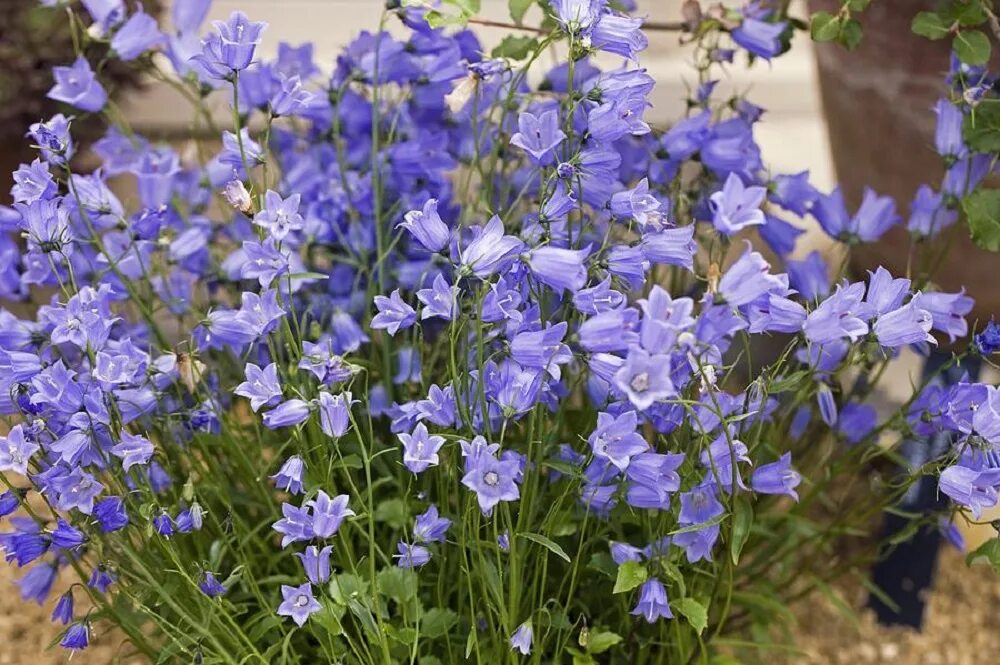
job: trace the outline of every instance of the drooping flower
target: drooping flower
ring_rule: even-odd
[[[724,273],[719,281],[718,290],[728,303],[734,306],[741,306],[749,303],[771,290],[783,288],[785,284],[781,278],[770,273],[770,264],[757,252],[753,251],[747,242],[747,248],[738,260]]]
[[[778,461],[758,467],[751,475],[751,488],[756,492],[767,494],[783,494],[791,497],[797,501],[798,497],[795,489],[801,481],[801,475],[791,468],[791,453],[785,452]]]
[[[304,552],[298,552],[294,555],[299,558],[305,573],[310,582],[314,584],[321,585],[327,582],[330,577],[330,558],[333,548],[332,544],[325,546],[321,549],[314,545],[309,545]]]
[[[301,457],[297,455],[291,455],[283,464],[277,473],[270,477],[274,481],[276,487],[292,494],[298,494],[303,492],[303,484],[305,473],[305,464]]]
[[[414,238],[426,249],[432,252],[439,252],[447,246],[450,238],[450,230],[438,214],[438,200],[429,198],[421,211],[414,210],[406,213],[403,220],[398,226],[407,229]]]
[[[673,615],[669,606],[665,587],[658,579],[652,578],[643,583],[640,589],[639,599],[631,614],[642,617],[649,623],[654,623],[661,618],[672,619]]]
[[[431,558],[431,554],[429,549],[423,546],[415,544],[409,544],[404,541],[400,541],[397,545],[397,554],[393,556],[397,561],[397,566],[401,568],[417,568],[421,567],[429,562]]]
[[[211,571],[206,571],[198,585],[199,589],[207,596],[211,598],[215,598],[225,594],[227,589],[216,577]]]
[[[547,246],[543,246],[533,250],[529,253],[528,264],[533,274],[540,282],[560,292],[567,290],[574,292],[578,291],[586,284],[587,278],[586,260],[590,250],[574,250]]]
[[[82,621],[73,624],[69,627],[59,644],[62,647],[71,650],[82,650],[88,648],[90,634],[89,629],[89,625],[87,621]]]
[[[128,473],[131,468],[136,465],[144,466],[149,462],[155,450],[153,444],[147,438],[122,431],[120,442],[111,448],[111,453],[122,459],[123,470]]]
[[[531,651],[533,638],[533,630],[531,621],[530,620],[521,624],[510,638],[511,649],[517,651],[523,655],[529,655]]]

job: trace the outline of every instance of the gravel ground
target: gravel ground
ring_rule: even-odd
[[[802,654],[778,658],[764,653],[762,662],[775,665],[807,664],[812,665],[858,665],[892,663],[902,665],[971,665],[993,661],[1000,652],[1000,632],[996,625],[997,611],[1000,607],[1000,578],[984,567],[967,568],[960,554],[950,549],[942,554],[940,573],[929,601],[927,620],[924,632],[878,626],[870,613],[864,611],[854,620],[847,618],[823,597],[810,598],[795,609],[799,624],[794,628]],[[53,665],[67,662],[68,654],[57,648],[47,649],[59,632],[49,621],[51,602],[44,607],[22,604],[11,593],[0,614],[0,665]],[[73,656],[72,665],[138,664],[136,659],[122,657],[130,651],[115,634],[97,626],[91,649]],[[0,564],[0,585],[9,589],[15,579],[16,569]],[[860,592],[848,599],[858,608],[864,603],[864,592]]]

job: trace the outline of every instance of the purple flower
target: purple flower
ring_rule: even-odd
[[[595,456],[609,462],[620,471],[625,471],[628,467],[632,457],[648,450],[650,446],[643,437],[636,431],[638,424],[638,418],[635,411],[628,411],[616,417],[609,413],[602,412],[598,414],[597,426],[588,439]]]
[[[791,468],[791,453],[785,452],[778,461],[763,465],[754,470],[751,476],[751,486],[754,491],[765,494],[783,494],[791,497],[797,501],[799,496],[794,490],[801,481],[801,476]]]
[[[254,241],[245,241],[242,246],[246,256],[246,260],[240,268],[240,276],[245,279],[257,279],[262,287],[267,288],[276,279],[289,271],[289,264],[288,257],[279,250],[273,238],[268,238],[263,243]]]
[[[718,291],[730,305],[737,306],[745,305],[772,290],[784,288],[785,282],[781,277],[770,274],[770,265],[759,252],[752,251],[751,246],[747,242],[747,248],[741,256],[722,276],[718,285]]]
[[[660,400],[676,395],[677,391],[670,378],[670,357],[664,354],[651,354],[639,346],[631,346],[625,364],[615,373],[615,386],[624,392],[633,406],[640,411],[644,411]]]
[[[116,496],[110,496],[98,501],[94,508],[93,514],[102,532],[107,533],[113,532],[121,529],[128,525],[129,521],[122,499]]]
[[[957,464],[946,468],[940,473],[939,487],[942,492],[964,507],[969,509],[977,521],[981,517],[983,509],[990,509],[998,504],[998,493],[997,486],[1000,482],[1000,469],[988,469],[984,471]]]
[[[569,32],[576,33],[589,30],[600,18],[607,0],[555,0],[552,4],[557,21]]]
[[[122,459],[122,467],[127,474],[134,465],[147,465],[154,452],[154,446],[147,438],[122,431],[120,442],[111,448],[111,453]]]
[[[964,289],[957,293],[922,293],[919,297],[919,307],[929,312],[932,318],[932,325],[933,329],[946,333],[952,342],[968,333],[968,324],[965,317],[973,309],[974,301],[971,297],[965,296]]]
[[[697,249],[697,245],[693,238],[696,226],[692,225],[665,229],[658,231],[644,233],[640,245],[643,256],[652,263],[682,266],[688,270],[693,270],[693,259]]]
[[[377,294],[374,299],[375,304],[379,311],[372,319],[370,325],[372,329],[384,329],[393,337],[399,330],[411,327],[416,322],[416,311],[403,300],[398,289],[395,289],[388,298]]]
[[[644,556],[642,549],[633,546],[627,543],[612,541],[610,544],[610,551],[613,561],[620,566],[626,561],[641,562]]]
[[[301,79],[298,75],[288,76],[281,75],[279,88],[271,97],[268,102],[271,114],[276,117],[284,116],[299,115],[306,105],[314,98],[313,94],[304,88]]]
[[[212,572],[206,571],[198,585],[199,589],[206,595],[211,598],[215,598],[219,596],[223,595],[227,592],[227,588],[220,582]]]
[[[895,348],[910,344],[917,344],[926,341],[936,345],[936,341],[930,332],[934,320],[928,311],[920,307],[923,298],[918,293],[910,302],[903,306],[878,317],[872,328],[875,335],[881,345],[888,348]]]
[[[48,97],[54,100],[64,102],[82,110],[92,112],[97,112],[101,110],[107,101],[107,94],[97,79],[88,62],[83,56],[79,56],[71,67],[59,66],[52,68],[56,84],[48,91]]]
[[[245,14],[236,10],[230,16],[227,22],[217,21],[213,23],[217,32],[208,35],[202,45],[202,53],[195,55],[192,59],[201,65],[207,74],[216,78],[229,78],[236,72],[246,69],[252,62],[256,47],[267,24],[260,22],[251,22]]]
[[[587,283],[587,273],[586,260],[590,250],[575,250],[559,248],[546,245],[533,250],[529,253],[528,264],[535,278],[555,290],[561,292],[568,290],[575,292],[580,290]]]
[[[165,37],[158,27],[156,19],[143,11],[141,5],[137,12],[130,17],[115,33],[111,41],[111,49],[124,61],[134,60],[148,50],[164,43]]]
[[[39,451],[40,447],[37,443],[25,438],[23,425],[15,425],[8,433],[7,437],[0,437],[0,471],[11,471],[23,476],[28,476],[28,465],[35,453]]]
[[[510,349],[512,358],[524,368],[541,370],[547,372],[554,380],[559,380],[561,374],[560,365],[569,363],[572,359],[572,354],[567,346],[562,342],[568,328],[567,323],[564,321],[539,331],[523,332],[517,334],[511,342]]]
[[[673,540],[674,544],[684,549],[686,557],[689,564],[702,560],[712,561],[712,549],[720,534],[721,530],[719,524],[714,524],[692,531],[683,532],[676,535]]]
[[[510,638],[511,649],[517,651],[523,655],[529,655],[531,651],[533,638],[533,630],[531,621],[530,620],[521,624]]]
[[[663,204],[649,192],[648,178],[644,178],[632,189],[615,193],[611,199],[610,207],[613,214],[620,218],[634,218],[643,228],[653,220],[659,222],[659,212]]]
[[[450,238],[450,230],[438,214],[438,201],[430,198],[424,205],[422,211],[413,210],[406,213],[403,220],[398,226],[407,229],[410,233],[423,247],[432,252],[439,252],[448,245]]]
[[[473,238],[461,254],[462,268],[483,279],[504,268],[510,264],[523,247],[523,243],[518,239],[512,236],[505,235],[503,224],[498,216],[493,216],[485,227],[476,231]]]
[[[870,189],[865,189],[861,206],[853,217],[849,217],[840,189],[836,188],[831,194],[818,196],[811,210],[825,232],[833,238],[849,243],[858,242],[873,242],[879,239],[887,230],[900,221],[893,199],[887,196],[881,197]]]
[[[796,290],[807,300],[816,300],[824,297],[829,293],[830,285],[827,263],[818,251],[812,251],[804,259],[797,261],[787,261],[786,265],[790,286]]]
[[[86,536],[82,532],[71,525],[62,518],[58,518],[56,527],[51,534],[52,543],[56,546],[65,549],[72,549],[78,547],[86,540]]]
[[[308,581],[297,587],[286,585],[281,585],[281,591],[283,599],[277,610],[278,615],[291,617],[298,626],[302,627],[311,615],[321,610],[322,606],[314,597],[311,583]]]
[[[680,494],[680,501],[681,507],[678,518],[681,523],[686,525],[701,524],[710,521],[723,514],[724,508],[717,498],[716,484],[709,482],[695,487],[688,491]]]
[[[247,380],[235,387],[234,393],[249,399],[252,410],[256,413],[262,406],[272,406],[280,401],[282,396],[281,386],[278,377],[276,363],[271,363],[262,370],[257,364],[247,363],[245,370]]]
[[[855,342],[868,333],[868,324],[857,315],[864,312],[861,302],[865,289],[864,283],[856,283],[845,287],[838,285],[836,291],[809,314],[803,327],[806,338],[815,344],[826,344],[846,337]]]
[[[518,121],[519,131],[512,136],[510,141],[512,145],[519,147],[530,155],[536,163],[545,164],[552,160],[552,151],[567,137],[559,127],[559,117],[557,111],[553,109],[542,113],[538,116],[528,112],[522,112],[519,116]]]
[[[910,217],[907,223],[907,229],[912,233],[924,236],[932,237],[942,230],[954,224],[958,218],[957,211],[946,206],[944,196],[925,184],[919,187],[910,205]]]
[[[311,407],[309,403],[299,399],[290,399],[280,404],[272,410],[264,414],[263,418],[263,422],[266,427],[270,429],[275,429],[298,425],[307,419],[311,412]]]
[[[515,479],[519,473],[519,465],[517,461],[509,459],[498,460],[491,454],[485,453],[466,458],[466,473],[462,479],[462,484],[476,493],[477,498],[480,508],[485,515],[489,515],[497,504],[501,501],[516,501],[520,495]]]
[[[308,507],[300,508],[287,503],[282,503],[282,510],[283,518],[274,523],[273,529],[283,536],[281,543],[282,549],[294,542],[311,540],[314,536],[312,517]]]
[[[72,588],[70,590],[61,595],[56,604],[53,610],[51,617],[52,622],[58,622],[67,625],[73,620],[74,606]]]
[[[836,402],[833,394],[830,388],[825,384],[820,384],[817,391],[817,400],[822,420],[831,428],[838,422],[838,411]]]
[[[344,519],[356,513],[347,506],[349,499],[348,495],[338,495],[331,499],[324,491],[319,490],[313,500],[308,501],[306,505],[312,507],[313,511],[312,524],[312,533],[319,538],[329,538],[338,531]]]
[[[965,158],[967,151],[963,138],[963,132],[964,114],[961,108],[953,104],[948,99],[939,99],[933,108],[937,118],[935,133],[935,147],[940,156],[954,158]]]
[[[55,115],[46,122],[40,122],[30,125],[28,135],[31,139],[33,144],[39,147],[43,159],[51,164],[62,165],[72,158],[75,153],[75,149],[70,132],[70,120],[60,113]]]
[[[336,395],[332,395],[325,391],[321,391],[317,401],[321,427],[324,433],[333,437],[341,437],[350,429],[350,408],[358,400],[353,400],[351,392],[346,392]]]
[[[330,575],[330,557],[334,546],[328,545],[320,549],[316,545],[311,545],[306,548],[305,553],[295,553],[295,556],[299,558],[307,577],[311,583],[319,585],[326,583],[329,579]]]
[[[271,238],[280,241],[287,237],[290,232],[301,230],[304,225],[303,216],[298,212],[302,195],[295,193],[284,199],[276,192],[269,190],[265,194],[265,201],[264,208],[254,218],[254,223],[266,229]]]
[[[995,320],[991,318],[983,330],[974,336],[974,344],[979,353],[983,355],[991,355],[1000,350],[1000,324],[997,324]]]
[[[401,540],[397,545],[398,554],[393,556],[397,561],[397,566],[401,568],[417,568],[421,567],[430,561],[431,555],[429,548],[419,545],[411,545]]]
[[[89,624],[85,621],[75,623],[69,627],[59,644],[62,647],[71,650],[81,650],[86,649],[89,645]]]
[[[411,434],[403,432],[397,435],[403,446],[403,463],[411,472],[419,474],[431,466],[437,466],[439,462],[438,452],[445,442],[443,437],[435,435],[429,435],[427,428],[423,423],[419,423]]]
[[[430,542],[444,542],[446,533],[452,523],[450,519],[440,517],[436,505],[431,505],[427,510],[416,518],[413,530],[414,538],[419,542],[429,543]]]
[[[734,42],[751,53],[768,60],[780,53],[782,49],[782,42],[781,37],[787,26],[786,22],[769,23],[755,18],[745,17],[739,26],[730,32]]]
[[[291,455],[283,464],[278,472],[270,477],[274,481],[276,487],[292,494],[298,494],[303,492],[303,482],[305,474],[305,464],[301,457],[297,455]]]
[[[604,13],[589,35],[592,48],[616,54],[628,59],[635,59],[638,52],[644,50],[648,44],[648,39],[641,30],[643,19]]]
[[[710,198],[710,207],[713,212],[713,224],[721,233],[732,235],[749,226],[765,224],[764,214],[760,207],[765,198],[767,190],[763,187],[755,186],[746,187],[739,176],[730,172],[721,191],[714,193]]]
[[[457,298],[459,291],[458,287],[448,284],[442,273],[438,273],[434,278],[431,288],[419,289],[416,294],[418,300],[425,305],[421,311],[421,320],[435,317],[450,321],[455,317],[457,306]],[[491,287],[496,289],[496,284]]]
[[[631,614],[642,617],[649,623],[654,623],[661,618],[672,619],[673,615],[669,606],[665,587],[658,579],[654,578],[644,582],[641,588],[638,602]]]
[[[636,94],[605,102],[591,110],[588,115],[588,123],[591,136],[596,140],[603,143],[616,141],[628,135],[640,136],[648,133],[652,130],[643,119],[644,111],[650,104],[643,95]]]

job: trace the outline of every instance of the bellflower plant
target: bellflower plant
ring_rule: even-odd
[[[904,222],[895,202],[870,190],[856,210],[837,191],[819,192],[805,173],[771,174],[753,136],[763,110],[742,97],[722,98],[713,83],[737,57],[773,59],[787,49],[794,23],[762,2],[686,14],[681,28],[693,54],[695,84],[684,117],[664,128],[644,119],[655,80],[638,64],[648,39],[626,1],[542,1],[543,27],[523,24],[525,3],[512,3],[516,32],[487,56],[470,2],[389,2],[375,31],[362,33],[331,63],[314,63],[312,47],[281,44],[269,58],[264,24],[240,12],[204,27],[209,0],[176,0],[171,29],[125,3],[88,3],[68,9],[79,44],[154,74],[193,101],[192,116],[214,138],[183,154],[138,135],[108,105],[101,71],[83,58],[56,68],[51,94],[65,111],[24,129],[38,157],[15,172],[12,207],[2,209],[2,297],[30,305],[0,312],[0,407],[7,422],[0,440],[0,542],[25,602],[52,602],[63,649],[86,649],[93,629],[113,626],[151,663],[708,662],[771,625],[788,604],[871,561],[868,545],[841,549],[842,539],[870,532],[919,475],[935,475],[950,507],[915,527],[974,520],[1000,500],[1000,394],[993,385],[931,376],[889,414],[869,403],[887,366],[905,349],[950,348],[950,370],[1000,350],[1000,327],[967,323],[971,298],[937,289],[932,271],[947,244],[927,241],[959,230],[993,198],[980,184],[998,158],[961,129],[996,97],[990,73],[953,62],[936,113],[938,147],[950,173],[916,192],[909,222],[915,258],[907,276],[876,267],[862,280],[842,273],[845,263],[795,250],[808,217],[847,251]],[[872,472],[909,438],[939,436],[948,444],[912,474],[862,483],[866,491],[845,497],[841,480]],[[92,147],[74,142],[72,126],[85,113],[108,120],[108,133]],[[102,166],[88,173],[73,158],[90,149]],[[209,99],[228,102],[229,118],[213,116]]]

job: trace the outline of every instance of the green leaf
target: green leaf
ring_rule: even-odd
[[[976,30],[958,32],[953,41],[953,48],[961,61],[966,64],[973,65],[982,65],[988,61],[991,53],[991,46],[988,38],[983,32]]]
[[[817,42],[829,42],[837,39],[840,32],[841,24],[839,18],[828,12],[818,12],[811,17],[810,28],[810,33],[813,40]]]
[[[477,631],[474,629],[468,631],[469,632],[466,643],[465,650],[465,659],[468,660],[474,649],[478,643],[477,638]]]
[[[738,564],[741,552],[748,538],[753,518],[753,508],[745,497],[741,496],[736,499],[733,509],[733,523],[730,546],[730,553],[732,561],[734,565]]]
[[[332,603],[323,603],[321,610],[315,613],[310,619],[313,625],[318,625],[327,632],[330,636],[335,637],[343,634],[344,632],[341,620],[346,611],[345,606]]]
[[[839,35],[838,42],[849,50],[854,50],[860,43],[863,36],[863,32],[861,24],[857,20],[852,18],[847,20],[843,25]]]
[[[978,246],[989,251],[1000,252],[1000,190],[980,189],[965,198],[962,203],[963,210],[967,218],[970,229],[972,239]]]
[[[374,515],[375,520],[386,524],[395,529],[401,529],[407,524],[407,511],[405,502],[400,499],[390,499],[379,503],[375,510]]]
[[[522,532],[517,535],[526,539],[541,545],[567,562],[572,562],[567,553],[556,543],[548,538],[539,534],[527,532]]]
[[[642,564],[635,561],[626,561],[619,566],[616,580],[613,591],[614,594],[628,592],[644,583],[648,578],[648,569]]]
[[[865,10],[870,4],[872,0],[848,0],[847,4],[848,8],[851,12],[861,12]]]
[[[708,620],[708,616],[706,607],[692,597],[684,597],[674,603],[674,608],[680,612],[688,621],[698,634],[701,634],[707,626]]]
[[[508,0],[509,11],[511,18],[515,23],[520,24],[532,4],[533,4],[534,0]]]
[[[1000,152],[1000,105],[992,104],[982,104],[971,113],[966,115],[963,130],[963,137],[971,149],[976,152]]]
[[[912,31],[917,34],[933,40],[943,39],[950,34],[950,24],[937,14],[933,12],[924,11],[918,13],[914,18],[911,24]]]
[[[1000,573],[1000,538],[993,538],[968,554],[966,560],[968,565],[989,564],[996,572]]]
[[[538,45],[537,39],[526,36],[508,35],[492,50],[491,55],[494,58],[510,58],[514,60],[522,60],[528,57]]]
[[[432,608],[425,613],[420,625],[420,632],[424,637],[433,639],[447,634],[458,622],[458,617],[457,613],[450,609]]]
[[[683,574],[675,563],[669,562],[662,562],[663,566],[663,570],[666,575],[676,583],[681,598],[687,594],[686,585]]]
[[[604,652],[623,641],[622,637],[616,633],[608,631],[595,631],[590,634],[586,647],[589,653],[594,654],[599,654]]]

